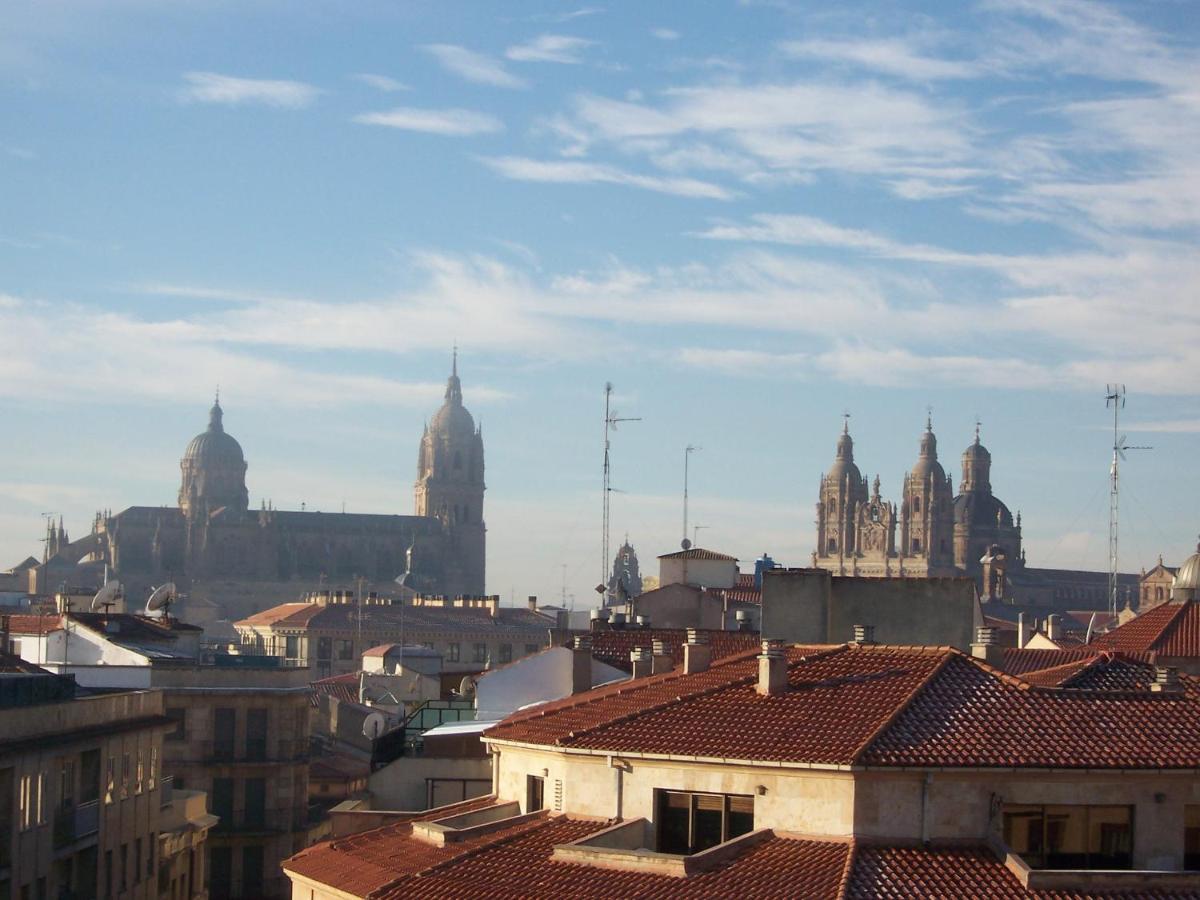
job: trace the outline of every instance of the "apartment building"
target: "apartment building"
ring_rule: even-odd
[[[73,679],[43,671],[6,656],[0,670],[0,898],[94,900],[202,900],[208,896],[204,886],[204,845],[215,819],[206,813],[204,793],[175,789],[170,778],[162,777],[163,734],[170,726],[160,692],[143,690],[96,693],[78,689]]]
[[[1200,897],[1200,680],[1115,655],[1075,673],[1031,673],[1017,679],[951,647],[878,646],[864,627],[855,643],[805,647],[767,640],[760,649],[713,661],[701,640],[688,640],[682,666],[518,711],[482,735],[494,760],[492,796],[395,820],[388,825],[310,848],[285,863],[295,898],[544,897],[576,896],[896,898]]]

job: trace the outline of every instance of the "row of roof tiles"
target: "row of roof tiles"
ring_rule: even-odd
[[[684,878],[644,871],[602,869],[553,859],[553,847],[592,835],[610,823],[544,813],[540,817],[515,824],[488,835],[438,847],[413,837],[411,820],[305,850],[284,863],[284,869],[353,895],[374,900],[406,900],[410,898],[594,898],[623,897],[652,898],[805,898],[809,900],[842,900],[846,898],[893,898],[897,900],[980,897],[1002,900],[1087,900],[1092,897],[1113,900],[1200,898],[1200,891],[1065,893],[1026,890],[994,855],[981,848],[905,848],[859,845],[853,841],[811,840],[770,833],[724,864]],[[471,807],[433,810],[419,818],[433,820]]]
[[[379,604],[325,604],[297,602],[282,604],[252,615],[235,623],[239,626],[267,626],[284,629],[318,629],[351,631],[361,627],[365,629],[450,630],[494,631],[501,630],[544,633],[555,624],[550,618],[527,608],[499,607],[494,617],[488,609],[477,607],[452,607]]]

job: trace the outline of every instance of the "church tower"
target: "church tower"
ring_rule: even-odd
[[[843,575],[848,562],[855,554],[856,520],[859,505],[868,502],[867,482],[854,462],[852,439],[848,432],[848,418],[838,440],[835,460],[830,469],[822,476],[817,511],[817,547],[814,563]]]
[[[245,479],[247,467],[239,442],[223,430],[223,414],[218,394],[210,411],[208,428],[189,442],[180,464],[182,476],[178,505],[186,518],[205,516],[220,509],[238,515],[245,514],[248,504],[248,495]]]
[[[1001,551],[1011,570],[1023,567],[1020,515],[1015,520],[1007,506],[993,495],[990,480],[991,455],[980,439],[979,426],[977,422],[974,442],[962,453],[962,478],[958,494],[953,501],[955,564],[969,575],[978,576],[983,574],[982,558],[995,556]]]
[[[482,436],[468,410],[464,407],[455,351],[442,405],[426,427],[420,443],[415,491],[415,515],[437,519],[450,534],[458,571],[448,579],[454,593],[481,595],[485,592],[485,542],[486,528],[483,516],[484,484],[484,456]]]
[[[909,574],[952,574],[954,566],[954,528],[952,483],[937,458],[937,441],[932,429],[931,417],[927,417],[926,429],[921,438],[918,460],[911,471],[905,476],[901,506],[901,535],[899,553]]]

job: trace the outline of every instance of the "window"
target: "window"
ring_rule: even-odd
[[[261,761],[266,759],[267,755],[268,712],[266,708],[249,708],[246,714],[246,760]]]
[[[18,802],[19,816],[19,828],[23,831],[29,829],[34,824],[34,805],[35,777],[31,775],[22,775],[19,782],[19,798]]]
[[[299,637],[294,635],[285,636],[285,657],[288,659],[299,659]]]
[[[541,648],[539,644],[533,643],[526,643],[525,646],[525,654],[530,655],[535,654],[539,652]]]
[[[754,829],[753,796],[678,792],[659,790],[656,794],[657,851],[665,853],[685,855],[696,854]]]
[[[147,790],[152,790],[156,787],[158,767],[158,750],[157,746],[151,746],[150,751]]]
[[[837,543],[836,539],[831,537],[827,542],[827,552],[832,553],[837,552]]]
[[[918,538],[913,538],[911,542],[911,552],[915,554],[921,552],[921,540]]]
[[[339,639],[336,644],[337,652],[337,658],[340,660],[352,660],[354,657],[354,650],[353,641],[346,639]]]
[[[115,797],[115,773],[116,759],[114,755],[109,755],[106,761],[105,792],[105,804],[113,804]]]
[[[150,836],[146,859],[146,877],[151,878],[154,872],[158,833],[154,831]]]
[[[544,808],[544,777],[532,775],[527,775],[526,783],[526,813],[534,812]]]
[[[99,799],[100,783],[100,749],[92,749],[82,753],[80,759],[80,802],[85,803],[93,802]]]
[[[244,845],[242,852],[242,896],[254,897],[262,895],[263,881],[263,859],[264,855],[262,845]]]
[[[914,496],[912,499],[912,511],[915,513],[920,513],[921,509],[921,498],[918,496]]]
[[[234,779],[225,777],[218,777],[213,779],[212,784],[211,809],[213,814],[221,818],[216,828],[220,830],[230,830],[233,826],[233,805]]]
[[[105,898],[111,898],[113,894],[113,879],[114,875],[113,864],[113,850],[106,850],[103,877],[103,894]]]
[[[143,788],[143,782],[145,773],[143,751],[139,746],[136,753],[136,776],[134,784],[134,792],[141,795]]]
[[[121,843],[120,848],[119,876],[118,891],[122,892],[125,891],[128,885],[128,877],[129,847],[127,843]]]
[[[512,645],[509,643],[502,643],[499,648],[499,660],[501,664],[512,662]]]
[[[1186,805],[1184,813],[1184,868],[1190,870],[1200,870],[1200,806],[1194,805]]]
[[[135,839],[133,876],[133,883],[140,883],[142,871],[142,861],[143,839],[139,837]]]
[[[1004,841],[1033,868],[1060,869],[1128,869],[1132,867],[1132,846],[1133,814],[1131,806],[1096,806],[1074,805],[1049,806],[1031,805],[1011,805],[1004,808]]]
[[[176,722],[174,730],[166,733],[165,740],[179,741],[186,740],[187,735],[186,728],[186,709],[182,707],[167,707],[165,711],[166,716]]]
[[[317,643],[317,659],[327,661],[332,658],[332,638],[328,637],[319,637]]]
[[[213,756],[219,759],[228,759],[234,756],[235,746],[236,710],[232,708],[214,708],[214,725]]]
[[[58,791],[58,802],[60,809],[69,810],[75,806],[75,770],[74,759],[60,759],[59,768]]]
[[[460,660],[461,646],[459,642],[453,642],[448,644],[447,660],[453,662],[457,662]]]
[[[121,763],[121,771],[120,794],[121,799],[126,799],[129,795],[129,790],[132,773],[132,761],[130,753],[127,751],[122,754]]]
[[[474,644],[474,657],[473,661],[476,663],[486,663],[488,658],[487,646],[486,643],[480,643],[478,642]]]
[[[266,783],[264,778],[247,778],[244,783],[245,800],[244,819],[244,827],[251,829],[261,829],[265,827],[265,805]]]
[[[232,873],[232,847],[212,847],[209,851],[209,894],[213,897],[227,897],[231,893]]]

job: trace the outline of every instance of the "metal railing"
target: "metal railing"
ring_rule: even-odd
[[[160,781],[160,807],[165,808],[171,805],[173,801],[174,785],[174,776],[163,776]]]
[[[79,805],[62,807],[56,810],[53,825],[53,843],[55,848],[62,848],[91,835],[98,833],[99,819],[99,801],[90,801]]]

